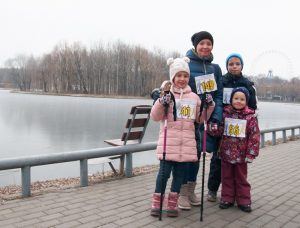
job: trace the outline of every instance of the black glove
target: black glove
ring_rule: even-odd
[[[217,128],[220,124],[220,121],[216,119],[212,118],[210,118],[208,122],[208,124],[215,125],[217,125]]]
[[[216,123],[210,122],[208,125],[209,130],[212,132],[217,132],[218,130],[218,124]]]

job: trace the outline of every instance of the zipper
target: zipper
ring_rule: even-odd
[[[207,73],[205,61],[204,59],[203,62],[204,73],[206,76]]]
[[[182,159],[183,153],[182,149],[183,139],[184,141],[183,136],[183,121],[185,120],[181,120],[181,127],[180,131],[181,133],[180,148],[180,156],[179,154],[180,158],[181,159]]]

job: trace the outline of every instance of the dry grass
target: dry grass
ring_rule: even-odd
[[[80,186],[80,180],[79,176],[74,178],[61,178],[52,180],[40,181],[36,181],[31,184],[31,193],[33,196],[42,194],[46,192],[51,192],[63,189],[78,187]],[[20,185],[10,185],[8,186],[0,187],[0,202],[11,200],[19,198],[22,198],[22,190]],[[111,171],[102,173],[98,172],[92,175],[88,176],[89,185],[92,185],[107,181],[118,180],[116,179],[124,178],[124,175],[116,175]],[[158,165],[149,165],[141,167],[137,167],[133,169],[133,175],[136,176],[146,174],[152,172],[157,171],[159,167]]]

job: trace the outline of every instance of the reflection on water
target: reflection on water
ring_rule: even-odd
[[[152,104],[151,99],[120,99],[100,98],[78,97],[56,96],[41,96],[26,94],[21,94],[9,93],[8,91],[0,90],[0,127],[1,131],[0,135],[1,139],[0,143],[1,147],[0,158],[23,156],[38,154],[46,154],[85,149],[88,149],[109,146],[103,142],[106,139],[120,138],[126,121],[129,116],[130,107],[135,105],[144,104]],[[259,124],[261,129],[299,124],[300,117],[297,116],[300,111],[300,105],[278,103],[260,102]],[[79,166],[78,162],[73,162],[69,163],[59,164],[32,168],[32,180],[38,180],[51,179],[59,177],[79,176]],[[147,152],[134,154],[134,166],[138,166],[157,163],[156,157],[153,152]],[[158,136],[158,123],[150,121],[149,126],[146,132],[144,141],[155,141]],[[0,171],[0,185],[19,182],[19,174],[7,175]],[[100,164],[99,166],[89,167],[90,172],[105,170],[109,169],[108,165],[103,168]]]

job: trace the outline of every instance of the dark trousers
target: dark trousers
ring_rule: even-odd
[[[221,159],[218,158],[217,152],[213,152],[213,155],[210,162],[210,168],[208,180],[208,187],[209,191],[216,192],[218,191],[221,181]]]
[[[250,194],[251,187],[247,180],[247,163],[240,163],[232,164],[228,162],[224,161],[222,161],[222,173],[221,178],[222,182],[221,201],[233,203],[236,201],[238,205],[250,205],[251,203],[251,192]]]
[[[187,162],[164,161],[160,161],[160,168],[157,177],[156,182],[155,193],[165,193],[167,182],[170,177],[171,171],[173,177],[171,185],[171,192],[175,192],[179,193],[180,189],[185,177],[185,173],[187,169]],[[163,182],[162,184],[162,180],[163,178]]]
[[[185,178],[184,179],[183,184],[186,184],[188,182],[196,182],[199,169],[199,161],[195,162],[187,162],[187,169],[185,174]]]

